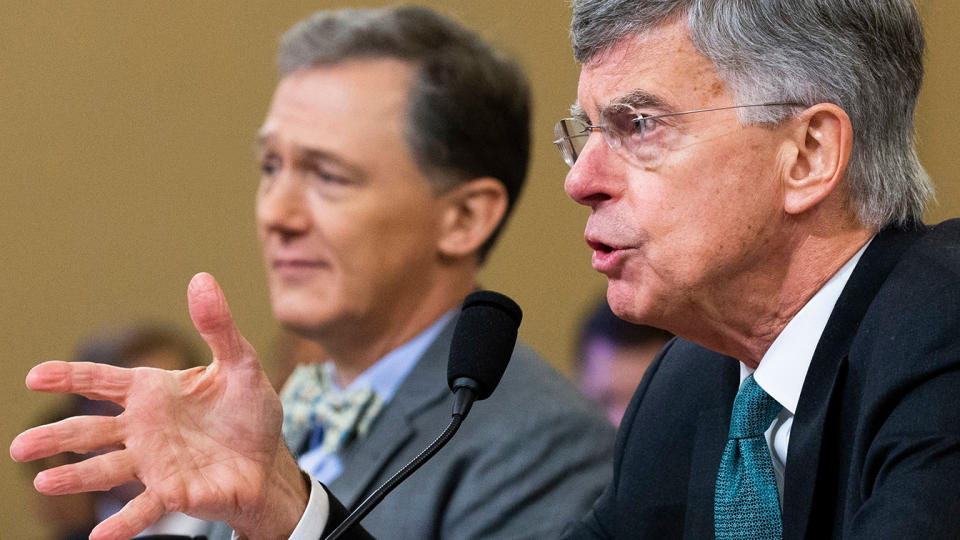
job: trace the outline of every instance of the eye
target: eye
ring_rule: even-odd
[[[273,176],[281,168],[282,164],[280,159],[273,155],[266,155],[260,159],[260,167],[261,175],[266,177]]]
[[[307,168],[305,172],[308,178],[313,182],[325,185],[348,185],[352,183],[348,177],[330,171],[328,168],[321,165],[314,165]]]
[[[632,111],[628,109],[623,109],[607,116],[607,126],[617,137],[624,144],[635,144],[639,143],[646,130],[650,127],[645,114]]]
[[[636,117],[634,121],[637,131],[646,134],[655,130],[662,125],[658,119],[652,117],[652,115],[645,115],[641,114]]]
[[[643,141],[652,141],[656,139],[667,125],[662,118],[655,115],[650,115],[642,113],[638,113],[633,119],[633,131],[636,136],[641,137]]]

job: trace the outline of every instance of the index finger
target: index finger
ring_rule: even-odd
[[[33,390],[52,393],[70,393],[79,394],[91,399],[111,401],[123,406],[133,379],[132,370],[98,363],[50,361],[38,365],[31,369],[26,378],[26,386]]]

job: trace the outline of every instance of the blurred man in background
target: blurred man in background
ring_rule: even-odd
[[[329,361],[297,368],[286,383],[282,406],[249,346],[237,332],[220,290],[210,275],[196,275],[188,290],[191,317],[215,356],[209,368],[182,372],[132,371],[92,364],[59,364],[100,373],[58,380],[102,382],[120,374],[144,393],[90,392],[126,406],[117,422],[73,419],[60,427],[83,425],[85,439],[124,448],[59,470],[98,489],[138,478],[148,489],[95,531],[106,538],[129,538],[170,510],[227,522],[236,532],[275,537],[319,537],[326,521],[322,482],[345,504],[352,507],[429,444],[448,423],[453,404],[445,369],[459,306],[476,285],[476,277],[522,188],[529,154],[529,96],[521,71],[456,22],[423,8],[323,11],[297,24],[283,38],[278,59],[282,77],[256,141],[261,172],[256,215],[274,313],[286,328],[320,344]],[[458,436],[363,521],[372,532],[388,538],[539,538],[557,535],[564,522],[586,512],[608,479],[614,433],[595,406],[530,349],[520,343],[493,398],[476,404]],[[322,506],[306,513],[317,520],[294,526],[310,501]],[[258,469],[282,467],[280,475],[258,473]],[[267,522],[291,524],[274,529]]]
[[[669,332],[648,326],[632,324],[621,319],[611,312],[605,298],[598,302],[583,323],[577,345],[575,375],[579,388],[603,407],[611,424],[618,426],[631,399],[646,370],[663,347],[673,336]]]
[[[158,323],[142,323],[135,325],[100,331],[85,338],[74,355],[73,362],[88,362],[128,368],[145,367],[166,370],[186,370],[201,365],[201,355],[192,339],[172,326]],[[77,494],[38,500],[45,524],[54,529],[57,538],[86,538],[95,525],[114,514],[143,491],[143,485],[136,481],[123,484],[102,492]],[[81,396],[71,396],[50,413],[44,423],[51,423],[75,416],[116,416],[123,412],[122,407],[110,401],[91,400]],[[166,515],[146,530],[144,534],[175,534],[194,535],[206,530],[206,522],[175,512]],[[64,454],[46,459],[40,466],[46,468],[80,461],[93,455]]]
[[[172,326],[156,323],[143,323],[136,325],[103,331],[90,336],[78,349],[73,361],[98,363],[126,368],[145,367],[166,370],[186,370],[202,365],[202,356],[191,338]],[[138,482],[129,482],[99,494],[96,498],[96,514],[98,523],[110,517],[143,491],[143,486]],[[203,521],[178,512],[166,515],[146,530],[143,534],[178,534],[193,535],[204,531],[206,527]],[[73,415],[93,415],[116,416],[122,412],[122,408],[110,401],[96,401],[77,396],[72,402]]]

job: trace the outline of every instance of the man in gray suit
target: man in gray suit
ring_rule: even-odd
[[[528,158],[528,92],[521,71],[459,25],[423,8],[320,12],[293,27],[283,38],[278,61],[282,77],[258,137],[261,179],[257,197],[257,219],[275,315],[286,327],[321,344],[330,361],[297,369],[284,392],[282,412],[250,348],[235,329],[218,286],[208,274],[195,277],[189,289],[191,317],[215,356],[207,369],[182,372],[104,370],[104,366],[48,364],[41,368],[73,372],[55,379],[101,383],[119,376],[112,390],[69,388],[123,403],[127,412],[117,420],[70,419],[62,428],[78,427],[87,444],[123,447],[73,467],[42,472],[36,485],[44,493],[92,489],[138,477],[147,487],[146,492],[96,530],[104,538],[127,538],[170,510],[227,522],[240,533],[256,531],[270,537],[288,537],[294,530],[264,530],[263,522],[305,510],[303,506],[276,503],[292,493],[304,503],[320,498],[320,480],[346,505],[355,505],[429,443],[449,421],[452,404],[444,370],[459,304],[475,286],[476,274],[522,187]],[[456,438],[369,515],[363,525],[383,538],[542,538],[556,535],[564,522],[584,514],[607,482],[614,433],[594,408],[528,348],[520,344],[494,397],[478,404]],[[11,451],[20,460],[52,449],[27,451],[32,435],[15,442]],[[294,535],[317,538],[320,532],[301,522]],[[305,482],[293,460],[312,477]],[[280,463],[284,474],[265,474]],[[76,440],[61,432],[58,441]],[[83,369],[97,372],[86,380]]]

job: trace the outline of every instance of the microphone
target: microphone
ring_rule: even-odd
[[[499,293],[481,290],[468,295],[464,302],[452,339],[447,372],[448,384],[457,399],[453,414],[465,417],[474,400],[483,400],[490,396],[502,377],[515,345],[522,314],[520,307],[511,299]]]
[[[453,334],[448,362],[448,384],[455,397],[451,422],[437,439],[363,501],[325,540],[335,540],[363,518],[392,490],[440,450],[454,435],[475,401],[485,399],[493,393],[507,366],[517,339],[517,333],[522,317],[522,311],[516,303],[505,295],[491,291],[482,290],[471,293],[465,300]]]

